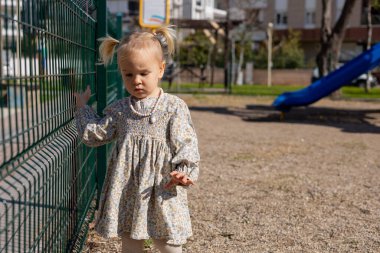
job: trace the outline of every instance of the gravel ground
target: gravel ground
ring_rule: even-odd
[[[184,248],[184,252],[313,252],[380,252],[380,112],[380,103],[359,101],[333,101],[325,99],[308,108],[297,108],[286,114],[284,118],[270,107],[271,100],[265,98],[216,95],[212,96],[196,95],[181,95],[191,109],[192,117],[198,134],[202,161],[200,181],[189,191],[190,207],[192,215],[194,236]],[[121,252],[120,239],[103,240],[91,230],[84,252]],[[146,252],[156,252],[148,246]]]

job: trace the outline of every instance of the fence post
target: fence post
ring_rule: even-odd
[[[107,104],[107,74],[105,66],[97,63],[96,68],[96,85],[97,107],[97,113],[102,116],[102,112]],[[96,174],[98,190],[97,206],[98,206],[100,197],[101,190],[103,185],[106,172],[107,162],[107,145],[103,145],[97,148],[97,163]],[[107,9],[106,0],[97,0],[97,16],[96,35],[96,39],[107,36]],[[99,63],[98,43],[96,40],[95,46],[96,44],[97,57],[96,62]]]
[[[123,35],[122,28],[122,13],[119,12],[117,15],[117,21],[116,25],[117,33],[117,38],[115,39],[121,40]],[[123,96],[123,84],[122,79],[120,73],[117,77],[117,83],[118,99],[121,99]]]

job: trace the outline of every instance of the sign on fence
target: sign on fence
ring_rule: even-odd
[[[139,22],[140,26],[148,28],[157,28],[165,24],[169,24],[170,14],[170,7],[169,0],[140,0]]]

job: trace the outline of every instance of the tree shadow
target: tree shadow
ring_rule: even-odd
[[[290,111],[283,114],[280,112],[275,110],[272,106],[260,105],[247,105],[246,108],[213,107],[190,107],[191,110],[198,111],[208,111],[220,114],[231,115],[239,117],[243,120],[249,122],[271,122],[282,123],[305,124],[309,124],[327,126],[339,128],[344,132],[355,133],[369,133],[380,134],[380,109],[347,109],[324,107],[300,107],[294,108]]]

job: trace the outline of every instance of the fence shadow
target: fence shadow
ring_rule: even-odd
[[[246,108],[214,107],[190,107],[191,110],[196,111],[207,111],[220,114],[231,115],[239,117],[243,120],[249,122],[275,122],[280,123],[305,124],[309,124],[335,127],[344,132],[355,133],[365,133],[380,134],[380,109],[347,109],[324,107],[306,107],[294,108],[283,115],[270,106],[262,105],[247,105]]]

